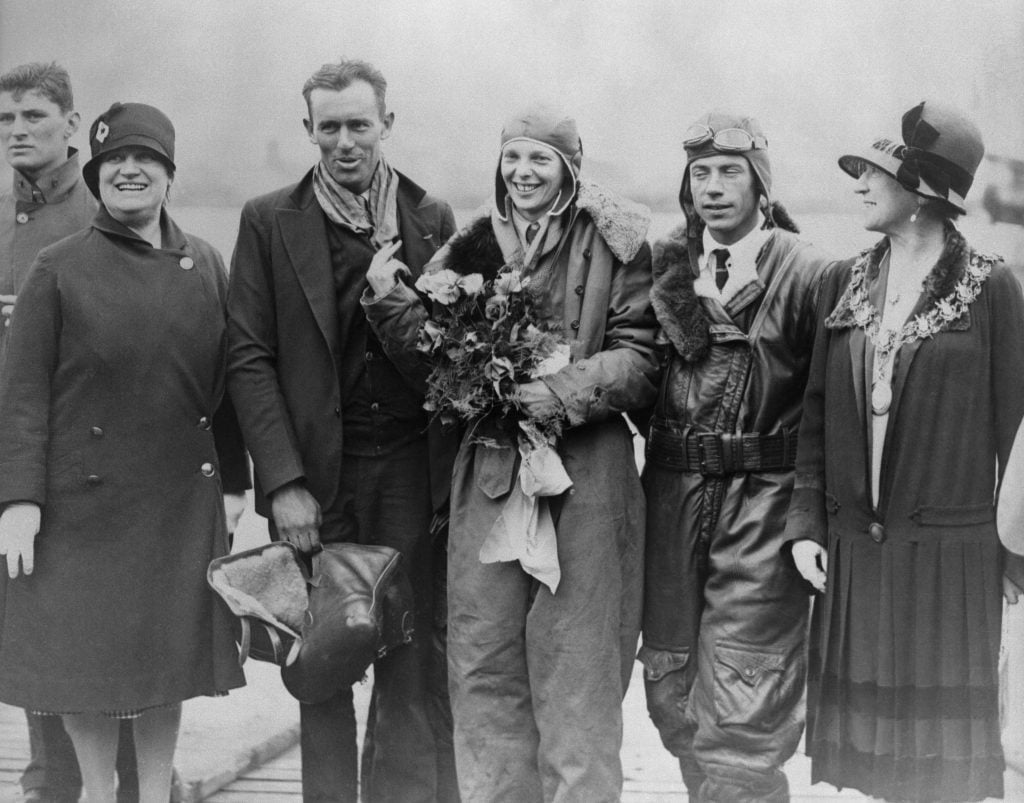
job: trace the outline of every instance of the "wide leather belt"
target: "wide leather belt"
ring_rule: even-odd
[[[761,435],[757,433],[681,433],[659,428],[656,424],[651,431],[647,446],[647,459],[658,466],[678,471],[695,472],[707,476],[724,476],[740,473],[791,470],[795,464],[797,445],[797,433],[785,431],[771,435]]]

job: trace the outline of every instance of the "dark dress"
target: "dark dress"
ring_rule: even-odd
[[[21,707],[50,712],[134,711],[242,686],[228,615],[205,584],[208,561],[228,551],[221,494],[246,488],[248,473],[234,415],[224,399],[226,274],[218,254],[204,242],[181,232],[165,213],[162,217],[163,249],[153,248],[101,209],[91,227],[42,251],[18,299],[0,401],[0,504],[27,500],[42,506],[42,527],[35,543],[35,573],[0,582],[0,700]]]
[[[944,255],[930,275],[911,317],[929,314],[969,271],[987,276],[962,315],[942,320],[937,331],[902,346],[897,353],[876,508],[870,496],[870,369],[873,352],[856,310],[844,295],[855,269],[852,260],[828,278],[821,301],[827,319],[819,329],[801,430],[796,485],[786,534],[828,544],[827,593],[816,601],[806,750],[813,758],[812,778],[893,800],[962,801],[1002,795],[1003,758],[998,721],[998,655],[1001,630],[1001,576],[1017,569],[998,542],[993,496],[1024,409],[1024,304],[1018,282],[998,260],[977,255],[951,228]],[[876,309],[884,295],[877,268],[888,243],[884,241],[862,257],[867,293]]]

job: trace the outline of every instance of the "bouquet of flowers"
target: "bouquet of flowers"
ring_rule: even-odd
[[[569,349],[552,328],[541,321],[540,298],[520,269],[505,265],[489,280],[480,273],[464,275],[448,269],[420,276],[415,287],[435,302],[433,315],[421,327],[417,349],[430,357],[432,365],[424,407],[445,421],[475,421],[492,412],[515,420],[534,446],[550,443],[561,434],[562,417],[532,418],[521,407],[516,386],[560,369],[569,362]]]

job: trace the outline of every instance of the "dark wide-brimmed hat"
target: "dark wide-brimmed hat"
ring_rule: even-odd
[[[83,168],[83,178],[94,196],[99,198],[98,179],[99,167],[105,156],[117,150],[128,147],[145,148],[162,161],[171,173],[175,172],[174,155],[175,131],[170,119],[158,109],[147,104],[115,102],[110,108],[99,116],[90,127],[89,138],[92,157]]]
[[[892,177],[906,189],[921,196],[945,201],[960,212],[965,212],[965,199],[984,154],[984,146],[980,132],[976,125],[957,109],[932,101],[923,101],[902,115],[902,144],[889,139],[878,139],[869,148],[839,157],[839,166],[848,174],[857,179],[863,172],[866,164],[872,165]]]

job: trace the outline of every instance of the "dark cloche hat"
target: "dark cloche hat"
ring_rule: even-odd
[[[170,119],[158,109],[147,104],[114,102],[110,108],[99,116],[90,127],[89,136],[92,157],[83,168],[83,177],[92,194],[98,198],[98,170],[104,156],[116,150],[127,147],[139,147],[147,149],[157,156],[172,173],[175,169],[174,158],[175,131]]]
[[[898,181],[904,188],[921,196],[943,200],[961,212],[965,212],[965,199],[984,154],[984,146],[979,128],[960,111],[947,105],[932,101],[923,101],[902,115],[902,144],[889,139],[880,139],[857,153],[844,155],[839,158],[839,166],[854,178],[860,177],[866,163],[873,165]]]

